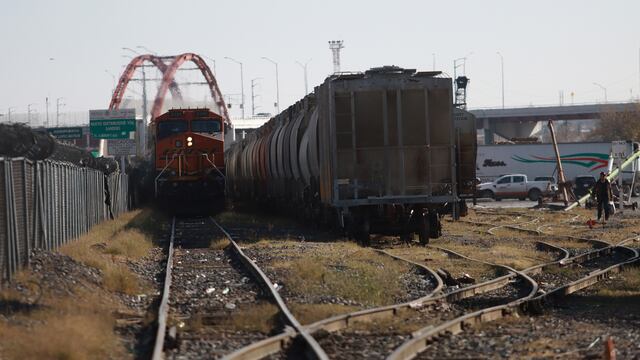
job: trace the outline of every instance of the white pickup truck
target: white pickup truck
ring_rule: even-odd
[[[499,177],[492,182],[482,183],[477,186],[477,196],[480,198],[492,198],[498,200],[505,198],[514,198],[522,200],[528,198],[532,201],[537,201],[541,195],[545,195],[552,194],[556,185],[549,181],[527,181],[527,175],[521,174],[510,174]]]

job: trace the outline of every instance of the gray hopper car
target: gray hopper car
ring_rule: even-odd
[[[455,219],[466,211],[462,195],[474,193],[476,140],[475,120],[471,114],[453,108],[451,78],[439,77],[440,72],[422,72],[394,67],[381,67],[361,73],[332,75],[309,95],[273,118],[246,138],[235,143],[225,152],[227,192],[232,201],[257,203],[284,209],[316,223],[334,224],[363,244],[368,244],[370,233],[400,235],[406,239],[416,232],[423,243],[440,235],[440,214],[452,213]]]

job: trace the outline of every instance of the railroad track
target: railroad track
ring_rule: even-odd
[[[588,287],[630,266],[636,266],[640,262],[638,251],[624,245],[638,238],[634,236],[613,245],[607,243],[604,247],[601,240],[595,242],[603,247],[573,256],[568,258],[569,251],[564,248],[565,257],[550,263],[537,265],[523,270],[522,273],[529,275],[538,284],[544,284],[535,295],[524,297],[505,304],[481,309],[461,316],[436,326],[428,326],[414,333],[412,338],[396,349],[387,359],[395,360],[402,359],[412,359],[418,357],[421,352],[428,348],[429,343],[435,341],[442,336],[454,335],[463,331],[464,327],[496,320],[519,312],[532,313],[540,313],[543,308],[559,298],[566,296]],[[578,267],[577,271],[568,272],[556,271],[562,267]],[[591,239],[579,239],[586,241],[594,241]],[[536,229],[531,232],[539,233]],[[519,229],[525,231],[530,229]]]
[[[309,358],[376,358],[411,359],[424,350],[429,342],[446,333],[454,334],[462,331],[463,326],[498,319],[516,312],[537,310],[559,296],[563,296],[593,284],[626,264],[632,263],[639,257],[635,250],[625,247],[623,242],[613,245],[595,241],[600,247],[574,256],[567,250],[555,245],[541,241],[536,244],[541,250],[556,252],[559,256],[555,261],[534,266],[520,271],[496,264],[483,263],[503,268],[506,274],[483,282],[456,289],[447,289],[438,275],[431,269],[417,262],[380,250],[381,253],[423,268],[437,283],[435,291],[413,301],[335,316],[304,326],[295,320],[267,278],[254,262],[245,257],[244,261],[252,278],[263,278],[263,285],[273,292],[271,301],[276,303],[287,327],[281,328],[282,332],[270,337],[255,341],[224,356],[228,359],[286,358],[285,352],[294,344],[304,347],[295,349],[296,354],[303,353]],[[547,274],[566,274],[551,269],[577,267],[579,271],[569,273],[573,276],[550,280]],[[228,232],[212,221],[218,229],[230,242],[229,248],[239,254],[245,255]],[[478,261],[447,249],[432,247],[451,256],[470,261]],[[383,323],[383,327],[371,331],[370,322]],[[520,229],[524,231],[539,234],[538,230]],[[395,330],[399,327],[404,327],[405,332]],[[407,328],[416,330],[407,332]]]
[[[523,297],[530,298],[535,295],[537,288],[535,281],[523,273],[505,266],[478,261],[446,249],[433,248],[465,261],[474,261],[502,269],[507,275],[498,276],[488,281],[455,289],[447,289],[443,287],[441,293],[433,293],[416,300],[404,303],[363,310],[331,317],[306,326],[310,334],[315,337],[331,358],[341,359],[358,358],[382,358],[394,349],[417,334],[405,331],[407,327],[419,329],[425,324],[432,326],[454,319],[475,309],[498,303],[507,303]],[[262,358],[247,356],[247,350],[257,347],[267,347],[283,341],[283,335],[279,335],[234,353],[228,358],[257,359]],[[424,266],[411,260],[380,250],[378,251],[400,260]],[[391,331],[375,328],[373,332],[370,326],[371,322],[377,323],[381,322]],[[394,331],[394,326],[404,328],[403,334]],[[549,249],[563,253],[551,245],[548,245]],[[564,255],[559,259],[565,259]]]
[[[226,230],[210,217],[172,220],[171,233],[163,290],[157,320],[158,324],[152,359],[173,358],[219,358],[243,346],[258,343],[268,335],[250,327],[272,320],[270,307],[274,308],[279,320],[268,326],[268,334],[281,331],[286,340],[278,344],[278,352],[260,347],[247,351],[261,357],[279,352],[284,359],[287,350],[310,359],[327,359],[327,355],[293,316],[266,275],[242,250]],[[229,327],[237,329],[229,332]],[[262,311],[252,314],[257,309]],[[244,324],[250,329],[243,328]]]

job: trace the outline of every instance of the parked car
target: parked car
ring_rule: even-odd
[[[553,191],[553,184],[549,181],[528,181],[527,176],[523,174],[510,174],[499,177],[492,182],[483,183],[477,186],[478,197],[483,198],[492,198],[498,200],[505,198],[514,198],[522,200],[528,198],[532,201],[537,201],[542,195],[550,195]]]
[[[591,175],[583,175],[575,177],[574,190],[574,194],[579,198],[587,194],[597,181],[595,177]]]

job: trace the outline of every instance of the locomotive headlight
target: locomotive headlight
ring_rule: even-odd
[[[176,140],[175,145],[175,147],[182,147],[183,145],[182,141],[180,140]]]
[[[189,136],[188,138],[187,136],[187,142],[192,142],[193,140],[193,138]]]
[[[188,143],[187,141],[187,146],[190,147],[193,145],[193,142],[189,141]]]

